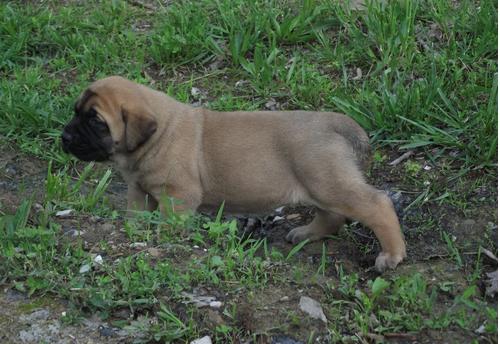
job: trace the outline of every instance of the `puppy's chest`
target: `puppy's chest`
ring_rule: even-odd
[[[143,190],[147,184],[147,178],[144,178],[144,174],[139,171],[135,171],[123,166],[119,166],[118,163],[116,167],[120,174],[124,180],[128,185],[135,185],[140,186]]]
[[[154,169],[149,166],[144,166],[147,168],[137,168],[137,166],[131,166],[127,160],[118,160],[114,160],[116,168],[120,173],[125,182],[129,185],[135,185],[139,186],[143,190],[147,191],[152,185],[157,184],[157,179],[156,181],[154,174],[150,171]]]

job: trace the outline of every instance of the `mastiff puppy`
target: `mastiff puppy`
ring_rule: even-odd
[[[162,93],[117,76],[112,76],[92,83],[81,95],[75,105],[75,116],[63,130],[62,141],[64,150],[85,161],[112,161],[128,185],[128,208],[138,210],[162,208],[161,199],[166,195],[182,201],[174,210],[187,211],[219,207],[224,200],[227,212],[250,213],[262,213],[282,205],[297,204],[312,205],[317,209],[316,216],[310,224],[293,229],[287,236],[287,240],[296,243],[305,239],[318,240],[339,230],[347,218],[358,220],[373,230],[383,249],[374,263],[378,270],[395,267],[406,255],[405,245],[398,220],[391,201],[385,194],[366,183],[363,173],[369,162],[369,140],[363,129],[352,119],[339,113],[302,111],[251,111],[219,112],[190,106],[179,102]]]

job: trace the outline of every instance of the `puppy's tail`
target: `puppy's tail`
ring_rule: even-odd
[[[336,131],[346,139],[352,147],[356,157],[357,162],[362,170],[367,173],[372,161],[372,151],[367,133],[365,131],[359,124],[349,117],[343,116],[343,125],[338,126]]]
[[[363,132],[364,135],[360,136],[344,136],[351,144],[355,153],[358,163],[361,169],[365,172],[369,170],[372,160],[372,152],[371,147],[369,143],[369,139],[366,133]]]

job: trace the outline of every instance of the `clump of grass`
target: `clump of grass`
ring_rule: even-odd
[[[191,273],[193,277],[201,282],[209,282],[224,287],[226,283],[230,286],[237,283],[244,287],[256,288],[266,286],[270,277],[272,267],[268,258],[267,244],[265,239],[254,239],[250,237],[244,238],[238,236],[238,232],[236,220],[226,222],[222,221],[222,216],[223,204],[220,208],[216,217],[213,221],[208,221],[202,225],[207,230],[202,233],[198,231],[193,234],[193,238],[197,243],[205,245],[210,244],[206,254],[200,259],[196,259],[191,266]]]
[[[364,290],[357,287],[359,280],[357,274],[345,275],[341,269],[339,286],[330,290],[339,292],[346,299],[333,298],[331,312],[336,319],[347,319],[343,315],[347,310],[350,314],[347,318],[352,320],[345,323],[337,323],[332,326],[332,332],[335,340],[346,340],[342,335],[342,326],[348,327],[350,333],[358,333],[362,336],[366,336],[372,333],[417,333],[425,329],[441,329],[448,328],[452,325],[458,326],[464,329],[473,330],[479,326],[476,318],[467,317],[467,312],[482,309],[489,331],[496,334],[496,311],[484,303],[478,295],[476,286],[468,287],[456,296],[451,306],[444,309],[440,308],[437,301],[441,292],[447,292],[448,288],[443,284],[442,290],[437,286],[429,285],[422,275],[418,273],[408,276],[398,276],[389,281],[381,277],[368,281],[368,290]]]
[[[221,109],[255,109],[255,103],[262,106],[270,96],[278,98],[286,108],[340,110],[355,118],[380,142],[395,145],[402,149],[431,146],[460,152],[454,156],[470,167],[491,167],[495,165],[497,84],[496,79],[496,8],[492,2],[482,1],[476,6],[471,0],[455,4],[441,0],[383,2],[369,1],[366,10],[353,10],[343,4],[309,0],[301,3],[221,0],[215,1],[188,1],[172,4],[153,13],[120,1],[97,6],[69,4],[65,7],[21,6],[11,3],[0,4],[0,33],[3,56],[0,73],[5,76],[0,83],[1,101],[0,132],[18,143],[26,151],[64,163],[69,159],[58,148],[58,131],[71,114],[72,102],[90,80],[110,74],[122,74],[143,83],[154,80],[160,89],[166,84],[164,76],[171,76],[181,65],[187,77],[205,77],[205,67],[216,62],[227,78],[206,79],[207,87],[213,89],[214,107]],[[235,96],[231,80],[248,80],[251,87],[242,89]],[[252,101],[239,103],[242,95]],[[362,73],[355,77],[357,68]]]

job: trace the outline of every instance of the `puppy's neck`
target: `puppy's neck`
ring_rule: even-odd
[[[156,161],[155,157],[162,156],[166,159],[172,158],[176,153],[171,151],[183,144],[190,147],[183,148],[188,150],[198,144],[201,134],[203,123],[203,112],[208,110],[201,108],[195,108],[190,105],[179,102],[163,93],[158,91],[150,90],[150,92],[145,92],[144,95],[150,105],[153,112],[152,114],[157,122],[157,130],[151,137],[133,152],[128,152],[125,150],[115,153],[110,159],[121,173],[124,179],[127,180],[140,178],[141,173],[140,169],[149,166],[149,161]],[[163,161],[164,165],[168,165],[168,161]]]

